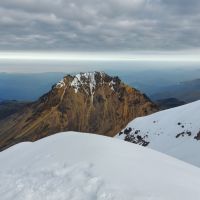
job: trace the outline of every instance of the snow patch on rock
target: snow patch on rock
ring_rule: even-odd
[[[100,79],[98,83],[101,86],[105,84],[104,78],[105,74],[104,72],[86,72],[88,73],[83,73],[77,74],[74,78],[71,83],[71,85],[74,89],[76,94],[82,86],[89,86],[90,92],[89,90],[90,95],[92,95],[93,97],[97,84],[96,76],[99,75],[100,75]],[[114,92],[114,87],[112,87],[116,84],[113,80],[108,83],[107,83]]]
[[[76,94],[81,87],[82,86],[90,84],[89,85],[90,91],[90,95],[93,95],[94,93],[94,91],[96,87],[96,82],[95,78],[96,72],[89,72],[85,73],[81,73],[76,75],[71,83],[71,85],[74,89]]]
[[[56,88],[61,88],[65,87],[65,83],[63,78],[61,81],[60,81],[56,84]]]
[[[113,81],[109,82],[109,87],[110,85],[111,90],[116,91],[114,90],[114,86],[116,83],[112,80]]]

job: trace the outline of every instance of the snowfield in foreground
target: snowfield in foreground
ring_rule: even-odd
[[[156,150],[190,163],[200,167],[200,117],[199,113],[200,109],[200,100],[195,102],[178,107],[158,112],[148,116],[138,118],[129,123],[126,128],[122,132],[122,134],[116,136],[117,138],[124,139],[131,142],[140,144]]]
[[[45,138],[34,143],[22,143],[14,146],[0,153],[0,199],[5,200],[112,200],[189,200],[195,200],[200,199],[200,169],[188,164],[168,156],[146,148],[119,140],[102,136],[71,132],[59,134]]]

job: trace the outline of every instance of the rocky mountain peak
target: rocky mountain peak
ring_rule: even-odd
[[[82,88],[86,89],[84,91],[90,95],[94,94],[96,88],[106,85],[108,85],[113,91],[114,89],[114,85],[122,81],[117,77],[112,77],[108,75],[104,72],[100,72],[94,71],[96,72],[89,72],[76,74],[75,76],[69,76],[71,75],[66,76],[60,81],[55,85],[55,88],[62,88],[66,86],[67,85],[69,85],[74,88],[75,93],[80,92],[79,90]]]
[[[110,92],[114,92],[118,91],[118,88],[121,82],[121,80],[117,77],[113,77],[108,75],[104,72],[100,72],[94,71],[96,72],[88,72],[76,74],[75,76],[68,75],[63,78],[63,79],[53,86],[53,90],[64,90],[64,91],[73,89],[73,90],[75,94],[79,94],[81,93],[90,97],[93,103],[93,99],[96,91],[97,92],[99,89],[103,88],[107,90],[110,90]]]
[[[19,141],[26,140],[34,141],[43,137],[56,133],[64,131],[73,131],[88,132],[110,136],[114,136],[127,125],[127,123],[137,117],[146,115],[154,112],[158,110],[156,106],[143,94],[122,82],[118,77],[112,77],[103,72],[90,72],[86,73],[81,73],[74,76],[70,75],[65,76],[61,81],[54,85],[50,91],[39,98],[39,100],[33,103],[20,112],[0,122],[0,148],[2,143],[8,145],[10,140],[15,143]]]

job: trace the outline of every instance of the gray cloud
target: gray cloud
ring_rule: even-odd
[[[199,0],[107,0],[105,1],[99,0],[14,0],[1,0],[0,5],[0,50],[58,50],[81,51],[90,51],[141,50],[165,50],[194,49],[200,47],[200,16],[199,12],[200,6]]]

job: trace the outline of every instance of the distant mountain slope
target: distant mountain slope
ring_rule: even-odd
[[[93,72],[89,73],[82,73],[75,76],[68,75],[58,83],[53,86],[51,91],[41,97],[38,101],[34,102],[24,109],[4,120],[0,120],[0,149],[22,141],[33,141],[52,134],[64,131],[71,131],[89,132],[103,135],[112,136],[116,135],[120,130],[126,126],[129,121],[139,116],[143,116],[154,112],[158,110],[157,106],[151,102],[148,98],[137,90],[126,85],[117,77],[113,77],[101,72]]]
[[[0,120],[4,119],[13,114],[20,111],[21,110],[25,108],[28,104],[27,102],[21,102],[13,100],[9,100],[5,101],[0,101]]]
[[[116,137],[135,143],[151,148],[170,155],[195,165],[200,166],[200,159],[199,155],[200,149],[200,118],[199,114],[200,106],[200,100],[195,102],[178,107],[163,111],[158,112],[154,114],[144,117],[138,118],[129,123],[125,129],[118,135]]]
[[[163,110],[167,109],[172,108],[186,104],[184,103],[186,102],[177,99],[175,98],[167,98],[165,99],[160,99],[155,101],[155,102],[161,110]]]
[[[40,96],[48,91],[51,86],[52,85],[56,82],[60,80],[64,75],[64,73],[58,73],[54,72],[56,73],[27,73],[0,73],[0,99],[7,100],[29,101],[35,101]]]
[[[199,188],[200,182],[200,169],[198,168],[158,152],[135,145],[111,138],[96,135],[68,132],[54,135],[33,143],[22,143],[12,147],[0,153],[0,179],[2,184],[0,184],[0,195],[2,200],[50,200],[126,200],[195,200],[200,199],[200,192]]]
[[[153,100],[163,99],[165,98],[169,98],[173,97],[186,102],[190,102],[195,101],[200,99],[200,79],[196,79],[191,81],[182,82],[178,84],[170,86],[163,88],[162,92],[156,93],[150,96]]]

